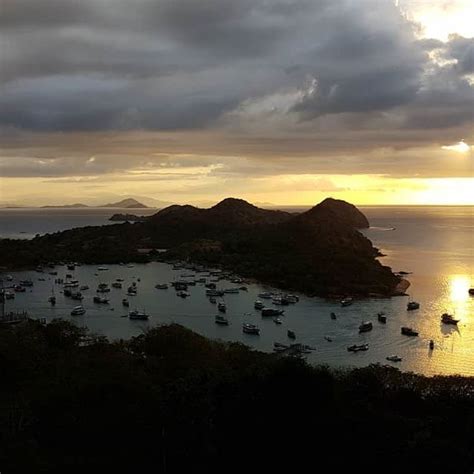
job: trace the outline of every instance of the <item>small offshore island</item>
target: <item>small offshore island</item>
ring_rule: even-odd
[[[344,201],[328,198],[309,210],[299,214],[261,209],[241,199],[228,198],[208,209],[202,209],[187,205],[172,205],[136,222],[104,226],[78,228],[36,237],[30,240],[0,239],[0,257],[3,266],[10,269],[33,267],[49,262],[74,261],[86,264],[96,263],[145,262],[154,259],[171,262],[185,261],[222,267],[247,278],[253,278],[279,288],[298,291],[317,296],[336,297],[347,295],[362,297],[401,295],[409,284],[376,259],[381,254],[358,229],[369,228],[369,221],[356,207]]]

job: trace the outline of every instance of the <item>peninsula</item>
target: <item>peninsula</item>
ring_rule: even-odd
[[[37,265],[49,261],[65,261],[70,260],[87,263],[143,262],[159,254],[144,255],[139,249],[168,249],[158,257],[167,261],[184,260],[229,269],[245,277],[249,277],[281,288],[301,291],[311,295],[328,296],[352,295],[363,296],[389,296],[399,293],[401,278],[378,261],[379,252],[358,229],[369,227],[368,219],[354,206],[344,201],[328,198],[304,213],[296,214],[259,208],[241,199],[227,198],[209,209],[203,209],[188,205],[176,205],[170,206],[139,222],[73,229],[37,237],[29,241],[11,240],[0,240],[0,258],[5,266],[12,267]]]

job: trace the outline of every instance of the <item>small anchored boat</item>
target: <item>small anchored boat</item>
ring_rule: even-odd
[[[366,343],[366,344],[359,345],[355,344],[348,347],[347,348],[348,351],[351,352],[367,351],[369,348],[369,344]]]
[[[260,334],[260,330],[257,325],[246,323],[244,323],[242,327],[243,332],[247,334],[259,335]]]
[[[420,308],[420,304],[418,302],[414,301],[409,301],[407,304],[407,311],[411,311],[416,310]]]
[[[221,315],[216,315],[215,318],[215,323],[219,325],[229,325],[229,323],[228,319]]]
[[[367,322],[363,322],[359,327],[359,333],[368,332],[372,330],[373,329],[373,325],[372,322],[366,321]]]
[[[402,358],[397,355],[386,356],[386,360],[393,362],[401,362],[402,360]]]
[[[409,327],[401,327],[401,333],[402,335],[411,336],[418,336],[419,334],[418,332]]]
[[[84,307],[82,306],[75,306],[71,312],[71,315],[75,316],[76,315],[82,315],[86,313],[86,311]]]
[[[441,322],[444,324],[453,325],[457,325],[460,320],[459,319],[455,319],[453,315],[446,313],[444,313],[441,317]]]
[[[288,330],[287,333],[288,338],[292,339],[296,339],[296,335],[294,331],[290,330]]]

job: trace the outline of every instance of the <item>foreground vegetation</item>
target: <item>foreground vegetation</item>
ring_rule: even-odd
[[[109,342],[67,322],[57,320],[45,326],[33,321],[12,328],[0,327],[0,470],[5,473],[27,472],[137,472],[230,471],[254,468],[261,462],[266,471],[303,468],[316,472],[337,472],[347,469],[357,472],[431,472],[470,473],[474,467],[474,379],[459,377],[426,378],[379,366],[339,372],[322,367],[313,367],[298,359],[278,357],[253,351],[241,344],[213,342],[177,325],[163,326],[127,341]]]

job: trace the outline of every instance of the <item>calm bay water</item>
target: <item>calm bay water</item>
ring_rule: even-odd
[[[252,308],[258,294],[270,288],[256,284],[249,284],[247,292],[225,295],[231,326],[221,327],[214,324],[216,309],[205,296],[205,287],[199,284],[189,289],[191,296],[186,299],[178,298],[173,290],[156,290],[154,284],[176,280],[185,270],[173,270],[168,264],[154,263],[130,267],[108,266],[108,271],[97,271],[97,267],[81,266],[74,271],[74,277],[92,288],[84,293],[83,305],[88,311],[84,316],[70,317],[70,310],[78,303],[62,296],[60,286],[54,284],[54,276],[32,272],[20,272],[13,274],[15,280],[30,278],[36,282],[31,292],[16,294],[16,298],[8,303],[8,309],[26,309],[33,315],[46,318],[63,317],[113,338],[125,338],[141,333],[144,328],[165,322],[177,322],[211,338],[239,341],[261,350],[271,351],[275,341],[289,343],[285,332],[290,328],[297,333],[297,341],[314,346],[318,349],[306,357],[310,362],[328,364],[332,366],[362,366],[376,362],[391,364],[385,357],[396,353],[403,358],[402,362],[394,364],[402,369],[427,374],[457,374],[474,375],[474,298],[468,295],[469,286],[474,286],[474,216],[472,207],[361,207],[371,222],[372,228],[364,232],[385,255],[380,261],[396,270],[414,272],[407,277],[411,283],[410,296],[421,303],[420,311],[406,312],[407,297],[356,301],[352,306],[342,308],[336,303],[317,298],[301,297],[299,303],[286,307],[282,325],[278,326],[269,318],[263,318]],[[54,231],[76,226],[105,224],[114,210],[0,210],[0,236],[23,236]],[[138,295],[130,298],[130,309],[144,309],[153,316],[148,322],[130,321],[121,303],[128,285],[137,281]],[[91,301],[99,282],[112,282],[117,278],[125,278],[124,290],[112,289],[108,296],[111,300],[110,306],[96,305]],[[440,325],[440,315],[447,310],[461,320],[458,327]],[[241,329],[242,322],[251,322],[260,325],[261,336],[244,335]],[[347,345],[370,343],[370,351],[354,354],[347,352]],[[419,331],[420,337],[410,338],[400,334],[400,327],[407,325]],[[365,320],[373,321],[374,329],[370,333],[358,334],[358,325]],[[47,301],[53,287],[58,300],[56,307],[51,308]],[[387,316],[387,325],[378,324],[376,314],[383,310]],[[435,340],[435,350],[430,352],[427,345],[430,339]],[[58,266],[58,277],[64,277],[68,270]],[[218,285],[223,288],[236,285],[222,280]],[[330,311],[336,312],[338,320],[330,320]],[[330,336],[334,342],[327,342],[323,336]]]

